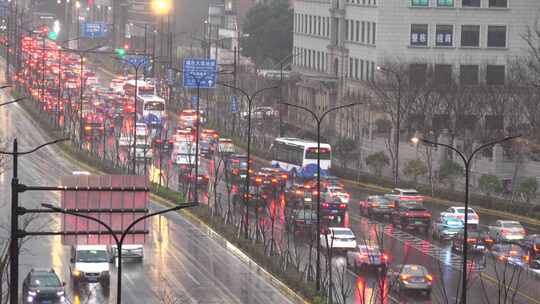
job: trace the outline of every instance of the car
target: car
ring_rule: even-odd
[[[496,243],[502,242],[519,241],[524,239],[526,235],[525,229],[523,227],[518,221],[506,220],[497,220],[494,225],[489,225],[488,230],[490,237],[494,239]]]
[[[53,269],[31,269],[30,271],[24,280],[22,290],[23,303],[32,303],[43,304],[45,303],[52,304],[66,303],[65,292],[65,283],[60,280],[60,279]]]
[[[302,184],[294,184],[286,190],[285,194],[287,205],[288,207],[297,208],[303,208],[314,205],[316,198],[314,197],[313,190],[309,187]]]
[[[247,176],[247,172],[248,162],[247,155],[239,154],[232,154],[226,162],[226,169],[230,176],[233,183],[239,182],[244,180]]]
[[[69,267],[71,280],[74,287],[77,288],[82,283],[100,283],[105,290],[109,290],[110,284],[110,265],[111,259],[109,254],[109,250],[106,245],[76,245],[71,247],[70,267]]]
[[[391,193],[384,195],[386,196],[390,199],[392,200],[399,201],[409,201],[422,202],[424,198],[417,190],[413,189],[394,188]]]
[[[419,204],[408,204],[402,205],[392,212],[391,220],[394,225],[400,225],[402,230],[405,230],[409,228],[423,229],[427,233],[431,224],[431,212],[421,205]]]
[[[467,248],[469,252],[478,253],[485,253],[489,246],[486,240],[485,234],[477,230],[473,230],[471,231],[467,231],[467,244],[468,244]],[[465,243],[464,235],[464,231],[460,231],[452,240],[451,249],[457,252],[463,252],[464,243]]]
[[[142,244],[123,244],[122,247],[122,258],[136,259],[142,261],[144,257],[144,253],[143,246]],[[111,245],[110,248],[110,253],[111,257],[115,257],[115,259],[118,255],[117,245]]]
[[[527,265],[529,261],[529,257],[523,249],[519,245],[513,244],[494,244],[491,249],[491,253],[493,257],[502,262],[515,266],[523,267]]]
[[[376,218],[374,217],[380,218],[391,215],[394,209],[394,203],[384,196],[378,195],[373,196],[369,196],[366,200],[360,202],[360,210],[363,215],[372,218]]]
[[[464,224],[462,220],[452,217],[447,217],[442,215],[437,218],[437,220],[433,222],[432,227],[432,234],[434,239],[445,240],[449,240],[456,236],[459,232],[463,230]]]
[[[406,291],[419,291],[424,292],[429,295],[431,294],[433,282],[433,277],[425,267],[421,265],[409,264],[397,265],[391,267],[387,272],[388,283],[390,287],[397,291],[399,293]]]
[[[294,233],[303,233],[301,234],[310,233],[316,231],[315,226],[317,222],[317,212],[313,210],[307,209],[294,209],[290,217]]]
[[[377,270],[384,271],[388,267],[389,259],[387,254],[383,253],[380,249],[378,245],[360,244],[355,249],[347,251],[347,255],[346,258],[348,267],[352,267],[355,272],[359,270],[365,270],[369,267],[379,268]]]
[[[529,272],[533,274],[535,277],[539,278],[540,276],[540,260],[534,260],[530,262],[529,268]]]
[[[355,235],[350,228],[338,227],[330,227],[323,230],[320,236],[321,247],[328,249],[337,250],[337,251],[342,250],[350,250],[356,248],[357,244]]]
[[[465,220],[465,207],[455,206],[449,208],[441,213],[441,216],[449,217],[453,217],[459,219],[463,221]],[[467,222],[469,228],[477,228],[479,224],[479,217],[478,215],[473,208],[468,208],[468,210],[467,214],[468,214]]]
[[[322,195],[321,198],[322,198],[326,201],[332,201],[336,199],[340,201],[341,203],[348,204],[350,200],[350,194],[345,191],[342,187],[336,186],[328,186],[321,190]]]
[[[519,245],[527,251],[529,256],[530,256],[531,260],[540,260],[540,234],[534,234],[526,236],[523,240],[522,239],[519,243]]]

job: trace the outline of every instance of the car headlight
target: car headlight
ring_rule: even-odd
[[[31,296],[35,296],[38,294],[34,291],[28,291],[28,295]]]
[[[77,270],[74,270],[73,273],[73,275],[77,277],[81,276],[81,271]]]
[[[65,303],[65,296],[61,295],[63,296],[60,296],[60,303]]]
[[[28,296],[27,298],[27,302],[32,303],[34,299],[33,296]]]
[[[64,291],[57,291],[57,296],[63,296],[64,295]]]

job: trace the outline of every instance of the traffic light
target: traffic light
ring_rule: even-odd
[[[48,33],[48,38],[52,40],[56,40],[58,37],[58,33],[54,31]]]
[[[126,54],[126,52],[125,48],[118,48],[115,50],[117,54],[120,58],[124,58]]]

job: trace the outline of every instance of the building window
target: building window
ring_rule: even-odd
[[[317,17],[318,33],[317,33],[320,37],[321,33],[321,22],[322,24],[321,19],[322,19],[321,17]]]
[[[409,69],[409,76],[410,84],[413,86],[421,86],[425,85],[426,80],[427,68],[427,64],[410,64]]]
[[[358,21],[356,21],[355,36],[355,41],[358,42],[359,40],[360,24],[360,22]]]
[[[364,43],[365,41],[365,23],[366,22],[362,21],[361,26],[361,42]]]
[[[358,81],[359,75],[358,71],[359,69],[359,60],[357,59],[355,59],[355,79],[357,79]]]
[[[349,58],[349,78],[353,78],[353,72],[354,60],[353,58]]]
[[[460,84],[463,85],[477,85],[478,83],[478,79],[479,69],[477,65],[461,65],[460,68]]]
[[[507,4],[507,0],[489,0],[489,7],[496,7],[503,8],[507,8],[508,2]]]
[[[372,28],[372,43],[375,44],[376,30],[376,24],[374,21]]]
[[[436,64],[434,68],[435,75],[435,83],[438,85],[448,85],[451,83],[452,79],[452,66],[450,65]]]
[[[454,0],[437,0],[437,6],[442,7],[454,7]]]
[[[487,65],[486,72],[486,84],[491,85],[503,85],[505,81],[505,66],[503,65]]]
[[[411,25],[411,29],[410,44],[413,46],[427,46],[428,42],[428,25],[426,24],[413,24]]]
[[[363,80],[364,80],[364,60],[360,60],[360,79]]]
[[[464,47],[479,47],[479,42],[480,26],[476,25],[464,25],[462,26],[461,37],[461,46]]]
[[[462,0],[462,6],[465,7],[480,7],[480,4],[481,0]]]
[[[429,3],[429,0],[411,0],[411,6],[417,6],[424,7],[428,7]]]
[[[349,26],[350,22],[349,20],[345,20],[345,40],[349,40]]]
[[[488,37],[487,46],[490,47],[506,47],[506,26],[488,26]]]
[[[452,46],[453,44],[453,26],[451,25],[436,25],[436,46]]]
[[[367,24],[367,32],[366,30],[367,41],[366,41],[369,45],[370,41],[371,29],[371,22],[366,22]]]
[[[370,80],[372,81],[374,80],[375,64],[374,62],[371,62],[371,69]]]

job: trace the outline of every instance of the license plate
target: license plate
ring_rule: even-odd
[[[482,245],[478,245],[477,247],[476,245],[476,249],[484,249],[486,248]]]
[[[420,221],[415,221],[415,224],[421,224],[424,222]]]
[[[43,304],[52,304],[52,301],[50,300],[44,300],[40,302]]]

